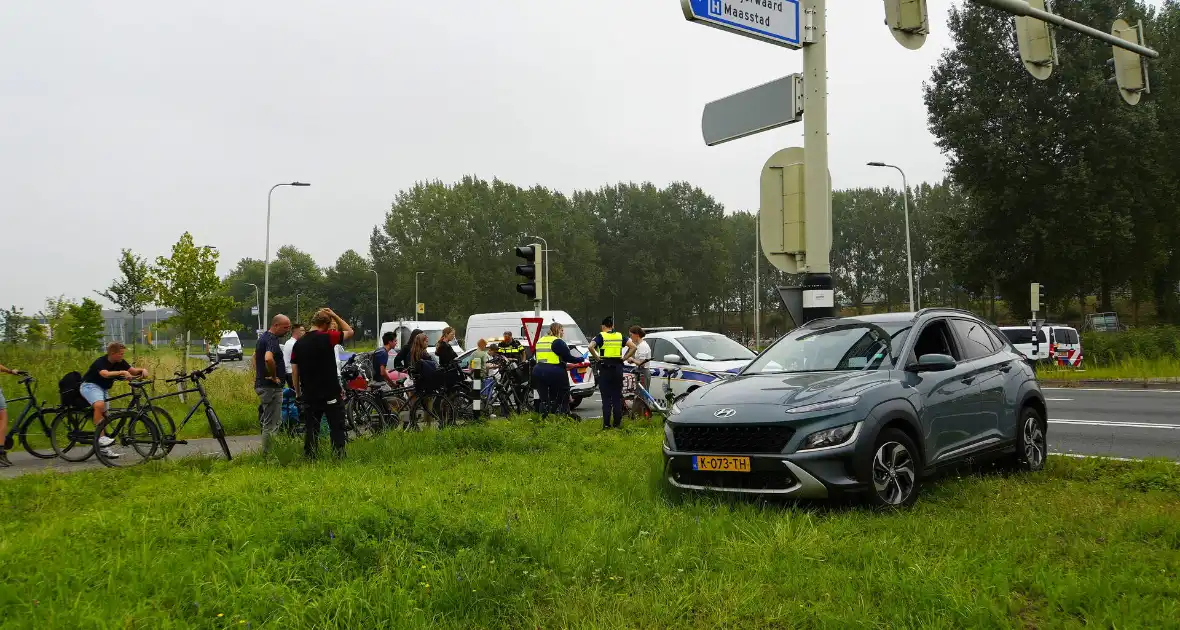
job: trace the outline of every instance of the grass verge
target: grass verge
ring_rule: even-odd
[[[1037,375],[1039,379],[1068,381],[1089,380],[1149,380],[1170,379],[1180,382],[1180,360],[1171,358],[1143,359],[1131,358],[1107,365],[1087,364],[1083,370],[1058,366],[1038,366]]]
[[[304,463],[291,442],[269,457],[161,462],[143,468],[28,476],[1,483],[0,600],[5,628],[208,628],[241,627],[309,628],[734,627],[765,628],[828,627],[1166,627],[1180,619],[1180,468],[1168,462],[1131,463],[1054,458],[1042,474],[948,477],[933,484],[911,511],[886,512],[671,496],[660,485],[660,427],[643,425],[605,434],[592,425],[514,421],[439,433],[395,434],[351,444],[347,460]]]

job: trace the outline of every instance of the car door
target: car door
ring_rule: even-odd
[[[966,447],[983,446],[1000,440],[1000,417],[1006,406],[1004,401],[1006,377],[1011,369],[1008,353],[999,353],[987,329],[987,325],[977,320],[954,318],[952,322],[963,356],[965,369],[964,378],[970,379],[977,390],[974,395],[978,403],[977,421],[966,427],[971,437],[965,442]]]
[[[668,385],[668,371],[685,366],[669,364],[663,360],[667,354],[678,354],[684,359],[683,350],[672,343],[669,339],[659,338],[649,339],[653,358],[647,364],[650,376],[649,391],[655,398],[660,400],[664,399]],[[678,379],[672,379],[671,384],[674,394],[680,394],[684,391],[677,391],[678,387],[683,390],[683,381]]]
[[[1019,407],[1017,398],[1025,382],[1031,378],[1029,371],[1022,360],[1013,354],[1013,349],[1010,344],[1005,343],[1003,336],[993,335],[993,342],[1002,360],[999,364],[1003,391],[999,395],[1002,401],[998,417],[998,433],[1001,440],[1010,441],[1015,439],[1018,422]]]
[[[907,364],[914,363],[924,354],[947,354],[959,362],[956,368],[944,371],[918,372],[907,371],[908,382],[920,395],[920,419],[925,435],[925,450],[928,462],[934,462],[951,455],[970,439],[969,429],[976,423],[979,411],[973,379],[966,378],[964,365],[949,319],[935,318],[925,323],[916,336]]]

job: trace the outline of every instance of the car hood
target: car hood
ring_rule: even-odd
[[[717,361],[697,361],[692,365],[711,372],[729,372],[735,374],[752,361],[752,359],[741,359],[737,360]]]
[[[685,411],[695,407],[707,407],[711,409],[721,406],[767,405],[794,406],[814,403],[856,395],[867,389],[889,382],[888,371],[866,372],[835,372],[789,373],[766,375],[747,375],[720,381],[708,387],[700,389],[680,404]]]

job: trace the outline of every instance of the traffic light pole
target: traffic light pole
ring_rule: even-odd
[[[816,319],[834,316],[834,286],[830,265],[830,253],[832,238],[831,194],[829,176],[828,137],[826,0],[809,0],[804,11],[803,81],[804,89],[804,183],[805,189],[804,210],[806,218],[823,217],[820,221],[807,220],[804,227],[807,251],[805,272],[801,277],[802,305],[802,324]]]
[[[1160,58],[1157,51],[1091,27],[1030,6],[1023,0],[972,0],[979,4],[984,4],[1015,15],[1034,18],[1066,29],[1071,30],[1152,59]]]

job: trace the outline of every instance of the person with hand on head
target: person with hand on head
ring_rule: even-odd
[[[623,363],[635,353],[636,344],[630,339],[625,340],[622,334],[614,331],[613,317],[605,317],[601,324],[601,331],[591,342],[589,348],[591,355],[598,360],[598,373],[597,378],[603,405],[603,429],[621,428],[623,405],[622,395],[623,383]],[[625,355],[624,345],[627,349]]]
[[[7,436],[8,428],[8,422],[7,403],[1,388],[0,391],[0,440]],[[0,467],[7,467],[12,465],[7,456],[6,448],[5,444],[0,443]],[[24,375],[25,373],[18,370],[12,369],[0,364],[0,373],[15,375]]]
[[[92,363],[83,377],[79,393],[92,406],[94,422],[96,426],[102,421],[105,413],[108,394],[116,379],[130,380],[137,377],[148,378],[147,369],[132,367],[124,358],[126,346],[116,341],[107,346],[107,352]],[[115,441],[108,436],[104,435],[98,437],[98,447],[106,449],[103,454],[109,457],[119,457],[118,453],[109,448]]]
[[[311,319],[311,329],[297,341],[292,354],[292,377],[297,397],[306,407],[300,411],[304,421],[304,453],[306,458],[315,459],[319,436],[321,416],[327,419],[333,451],[338,458],[344,458],[346,440],[343,395],[338,369],[335,347],[352,338],[354,330],[329,308],[321,308]]]
[[[262,449],[264,453],[268,451],[274,436],[279,432],[282,422],[283,387],[288,381],[288,369],[280,339],[291,329],[291,323],[288,317],[280,313],[275,315],[270,322],[270,327],[259,336],[254,353],[255,380],[254,384],[256,393],[259,398],[258,416],[262,439]]]

